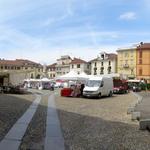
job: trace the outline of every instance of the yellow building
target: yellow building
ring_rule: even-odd
[[[117,50],[118,56],[117,70],[117,74],[118,72],[122,77],[130,79],[132,79],[136,78],[136,47],[133,47],[129,48],[121,48]]]
[[[137,60],[136,58],[137,62],[136,68],[137,72],[137,78],[140,79],[146,79],[150,84],[150,43],[140,43],[142,44],[138,46],[137,49]]]
[[[6,85],[10,84],[10,83],[14,85],[18,85],[18,84],[23,82],[24,79],[31,78],[39,78],[43,76],[43,66],[41,64],[28,60],[21,59],[11,60],[0,59],[0,85]]]

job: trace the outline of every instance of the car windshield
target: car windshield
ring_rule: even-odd
[[[86,85],[86,86],[91,87],[99,87],[101,83],[101,81],[99,80],[89,80]]]
[[[123,85],[123,83],[122,82],[118,80],[119,81],[114,81],[114,87],[118,87]]]

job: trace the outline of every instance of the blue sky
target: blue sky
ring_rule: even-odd
[[[66,54],[88,60],[95,58],[100,51],[115,52],[117,48],[136,44],[142,41],[145,42],[150,42],[150,4],[149,0],[109,0],[0,0],[0,58],[11,59],[21,58],[34,60],[41,63],[45,63],[49,64],[54,62],[62,55],[66,55]]]

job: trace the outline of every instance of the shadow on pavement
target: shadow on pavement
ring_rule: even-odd
[[[64,137],[66,150],[130,150],[146,150],[150,148],[150,134],[147,132],[140,131],[138,125],[129,124],[125,123],[106,120],[96,117],[86,116],[70,112],[67,112],[62,110],[58,110],[59,117],[61,121],[60,121]]]

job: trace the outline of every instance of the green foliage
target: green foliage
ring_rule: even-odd
[[[148,84],[147,85],[147,89],[150,90],[150,83]]]
[[[150,90],[150,84],[146,84],[142,83],[141,85],[140,83],[141,90]]]

